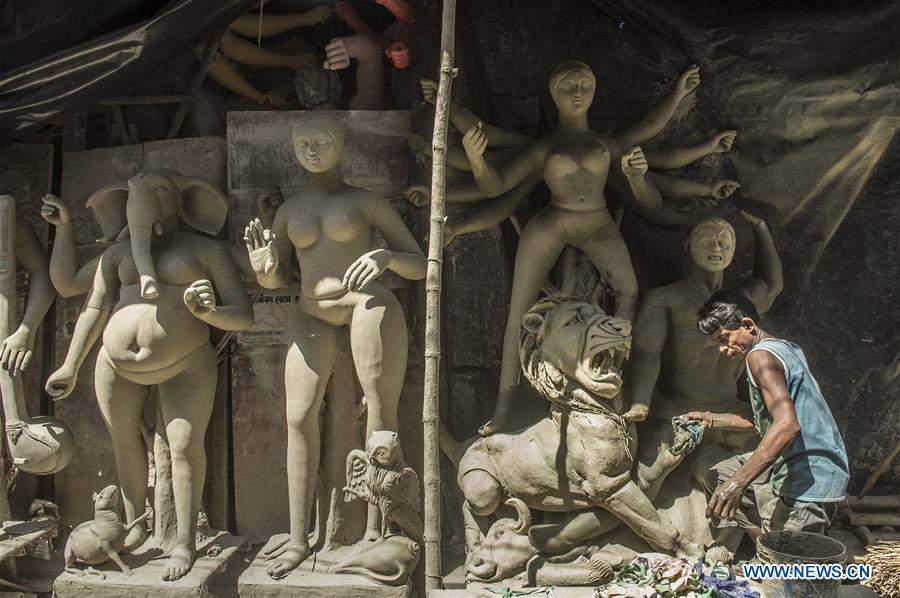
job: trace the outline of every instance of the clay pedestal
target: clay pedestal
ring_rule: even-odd
[[[152,547],[152,540],[132,554],[122,556],[123,561],[132,568],[133,575],[125,575],[110,562],[95,568],[102,571],[107,578],[103,579],[96,575],[79,576],[64,572],[55,581],[53,591],[55,598],[80,598],[84,596],[107,597],[129,596],[133,597],[174,598],[204,598],[212,596],[209,587],[210,580],[214,574],[225,570],[232,558],[246,542],[245,538],[224,532],[220,532],[197,544],[199,557],[191,570],[185,577],[173,582],[162,580],[166,559],[157,548]],[[209,556],[211,547],[215,556]]]
[[[316,553],[309,558],[296,570],[283,579],[274,580],[266,572],[267,562],[259,555],[238,579],[238,593],[241,598],[333,598],[338,595],[344,598],[408,598],[410,591],[408,586],[392,587],[379,584],[359,575],[328,573],[329,564],[338,562],[350,554],[356,547],[343,547],[325,553]],[[283,534],[273,536],[259,554],[265,553],[269,547],[287,536]]]

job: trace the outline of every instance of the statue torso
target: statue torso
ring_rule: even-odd
[[[739,360],[731,360],[719,353],[718,346],[697,328],[696,313],[708,297],[682,280],[665,288],[664,301],[669,317],[669,327],[666,342],[661,355],[661,367],[656,386],[658,391],[653,401],[652,415],[665,419],[694,410],[725,412],[732,412],[738,405],[746,412],[746,405],[737,401],[737,381],[743,371],[743,363]]]
[[[575,210],[583,210],[604,208],[606,203],[603,191],[607,180],[610,164],[610,150],[607,144],[598,136],[591,134],[577,136],[573,135],[547,139],[547,150],[541,173],[552,195],[551,202],[555,206]]]
[[[301,283],[303,295],[313,298],[333,297],[345,291],[342,282],[345,272],[354,261],[373,248],[372,238],[373,230],[371,218],[379,200],[375,195],[363,190],[348,188],[340,193],[325,194],[317,190],[310,190],[289,199],[280,209],[285,211],[287,235],[295,249],[302,274]]]
[[[157,275],[159,295],[156,299],[141,298],[138,273],[127,241],[118,245],[119,251],[118,276],[121,283],[119,300],[104,330],[103,345],[113,364],[126,371],[151,372],[169,367],[208,342],[208,326],[189,312],[183,301],[184,290],[194,281],[209,277],[209,273],[201,258],[202,244],[216,242],[185,231],[176,231],[154,242],[152,253]]]

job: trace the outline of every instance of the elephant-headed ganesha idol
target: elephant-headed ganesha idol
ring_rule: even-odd
[[[548,539],[542,536],[542,526],[532,524],[532,517],[542,512],[575,515],[601,510],[620,520],[656,551],[702,557],[701,547],[687,541],[655,507],[631,477],[636,450],[634,425],[621,418],[627,407],[621,393],[623,367],[631,348],[631,322],[607,314],[598,306],[569,298],[549,297],[534,304],[522,320],[519,352],[523,373],[530,384],[551,403],[549,413],[535,423],[519,430],[457,443],[444,434],[441,446],[458,465],[458,480],[464,495],[469,579],[489,583],[507,579],[528,569],[532,582],[554,585],[592,585],[608,577],[612,568],[622,562],[622,558],[593,543],[563,557],[548,557]],[[515,518],[500,517],[506,506],[514,508]]]
[[[102,335],[102,345],[95,363],[94,384],[97,400],[111,435],[127,523],[141,516],[147,497],[148,460],[141,432],[143,410],[151,387],[157,385],[160,410],[170,445],[177,533],[163,579],[173,580],[185,576],[195,559],[195,535],[206,466],[204,435],[212,410],[217,376],[216,353],[209,340],[209,326],[225,330],[244,330],[253,324],[253,315],[232,249],[214,237],[226,223],[227,198],[207,180],[184,176],[170,169],[140,171],[126,182],[111,184],[94,193],[86,203],[94,212],[109,245],[98,261],[83,268],[96,269],[86,302],[78,318],[64,364],[47,380],[47,392],[57,400],[70,395],[76,383],[79,369],[96,339]],[[57,224],[60,242],[53,248],[54,281],[71,292],[83,276],[74,272],[74,240],[64,206],[57,204],[55,213],[51,197],[48,220]],[[140,546],[148,535],[143,525],[132,527],[124,546],[126,550]]]

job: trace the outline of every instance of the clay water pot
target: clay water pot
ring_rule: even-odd
[[[9,451],[14,465],[24,472],[36,475],[47,475],[57,473],[66,467],[75,453],[75,438],[68,426],[62,420],[49,416],[38,416],[13,422],[7,422],[6,429]]]

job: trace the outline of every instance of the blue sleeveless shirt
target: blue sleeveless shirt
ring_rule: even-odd
[[[809,502],[831,502],[844,500],[849,479],[848,459],[842,438],[835,421],[816,381],[811,373],[802,349],[794,343],[780,339],[766,338],[759,341],[751,351],[765,350],[772,354],[781,362],[785,375],[786,385],[793,400],[800,431],[773,463],[770,481],[778,496]],[[773,421],[759,388],[753,378],[748,364],[746,369],[755,426],[760,436],[764,435]]]

